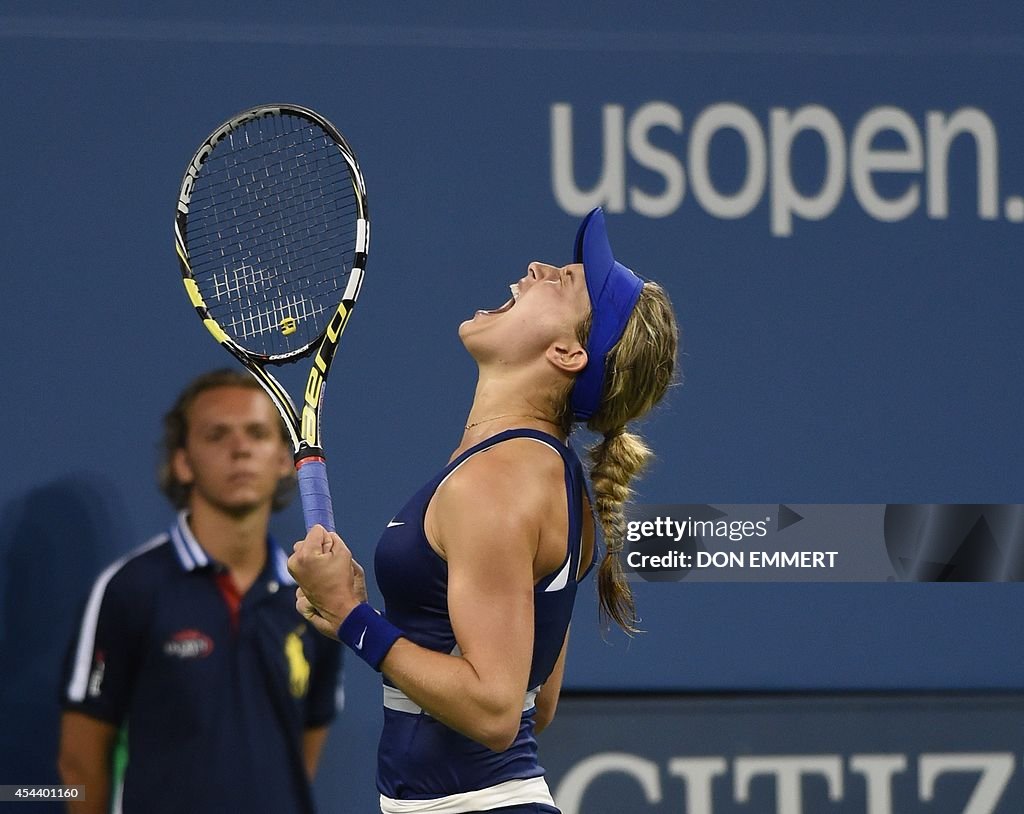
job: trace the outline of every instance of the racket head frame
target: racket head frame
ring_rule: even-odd
[[[292,104],[281,103],[255,106],[240,112],[220,125],[205,139],[189,161],[184,174],[175,211],[175,247],[186,292],[197,314],[211,335],[251,373],[265,390],[280,413],[290,436],[297,463],[307,457],[323,457],[320,426],[324,386],[341,337],[357,301],[362,285],[369,248],[370,224],[364,179],[354,153],[341,132],[328,120],[310,108]],[[208,308],[193,274],[187,243],[189,207],[194,186],[205,161],[221,141],[244,124],[262,117],[282,114],[300,117],[312,122],[332,139],[347,164],[356,204],[356,231],[353,261],[345,289],[334,313],[318,337],[300,348],[281,354],[263,354],[243,348],[218,323]],[[312,362],[304,390],[302,408],[298,410],[286,390],[266,367],[291,362],[312,354]]]

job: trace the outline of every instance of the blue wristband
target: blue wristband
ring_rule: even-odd
[[[380,665],[397,639],[403,636],[402,632],[368,604],[364,602],[355,607],[344,620],[337,631],[338,638],[371,666],[375,670],[380,671]]]

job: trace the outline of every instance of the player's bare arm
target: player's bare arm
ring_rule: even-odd
[[[531,442],[517,442],[472,459],[438,489],[427,513],[427,537],[449,564],[448,602],[452,625],[462,655],[455,656],[434,652],[403,638],[396,642],[380,667],[388,678],[431,716],[492,749],[506,749],[518,730],[529,672],[533,643],[533,589],[536,578],[553,569],[564,555],[565,528],[550,537],[562,540],[560,547],[541,545],[547,539],[537,518],[548,516],[552,506],[564,513],[565,498],[560,459]],[[323,552],[324,535],[311,532],[295,552],[289,565],[301,587],[298,606],[303,615],[318,614],[324,633],[363,600],[356,592],[351,554],[338,537],[331,552]]]

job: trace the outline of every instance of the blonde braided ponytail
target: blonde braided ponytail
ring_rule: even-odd
[[[623,506],[633,494],[629,484],[633,478],[642,472],[651,456],[651,451],[639,436],[626,432],[625,427],[614,429],[588,452],[592,462],[591,477],[594,494],[594,506],[604,534],[605,553],[598,569],[597,580],[601,611],[604,617],[613,619],[625,632],[638,633],[635,603],[624,572],[620,555],[624,548],[626,524]]]
[[[644,415],[663,397],[674,376],[678,339],[678,330],[671,304],[664,290],[655,283],[647,281],[620,340],[608,354],[605,361],[606,373],[600,408],[588,421],[588,428],[604,437],[588,451],[592,464],[590,476],[594,492],[594,508],[601,525],[605,541],[605,552],[598,570],[597,581],[602,618],[613,620],[628,633],[638,632],[635,602],[619,556],[624,549],[626,526],[624,507],[632,495],[631,483],[654,455],[640,436],[626,429],[627,423]],[[584,338],[589,325],[585,323],[581,328]]]

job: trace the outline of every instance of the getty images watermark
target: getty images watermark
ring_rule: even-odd
[[[653,582],[702,581],[822,582],[925,581],[1024,581],[1024,504],[674,504],[632,506],[627,514],[624,565],[631,579]]]
[[[744,579],[738,572],[746,570],[835,569],[840,551],[822,546],[783,549],[777,546],[777,533],[803,518],[788,507],[780,505],[765,508],[758,506],[731,507],[731,513],[711,505],[682,505],[678,506],[637,506],[627,521],[625,562],[627,569],[638,577],[650,581],[678,581],[694,572],[715,571],[729,579]],[[759,577],[772,582],[774,577]]]
[[[807,551],[721,550],[711,551],[697,549],[691,552],[676,547],[660,553],[650,554],[631,549],[627,556],[627,563],[632,569],[745,568],[783,568],[792,567],[833,568],[838,551]],[[627,523],[627,542],[636,543],[647,540],[669,541],[677,546],[683,541],[704,538],[741,542],[766,537],[773,519],[770,515],[761,520],[696,520],[690,515],[683,522],[666,515],[650,520],[634,520]]]

